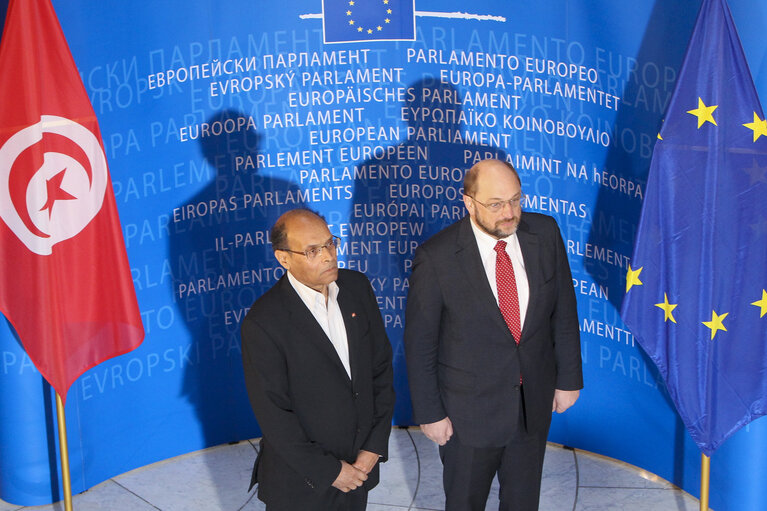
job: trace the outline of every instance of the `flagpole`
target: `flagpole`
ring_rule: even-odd
[[[700,511],[707,511],[709,508],[709,492],[710,470],[710,457],[702,453],[701,458],[701,481],[700,504]]]
[[[59,439],[63,487],[64,493],[65,511],[73,511],[72,505],[71,484],[69,466],[66,428],[65,419],[64,406],[58,391],[56,397],[57,416]]]

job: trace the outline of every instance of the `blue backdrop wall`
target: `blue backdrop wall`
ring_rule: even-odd
[[[395,352],[396,424],[412,423],[402,347],[403,315],[411,258],[418,243],[462,216],[461,183],[465,169],[488,154],[509,159],[521,173],[527,209],[556,217],[566,243],[578,299],[586,386],[576,407],[554,420],[550,440],[618,458],[656,473],[697,496],[699,485],[699,452],[685,431],[655,371],[618,315],[652,150],[700,4],[699,0],[627,3],[604,0],[501,1],[357,0],[355,5],[331,0],[299,0],[287,3],[254,0],[133,2],[52,0],[100,123],[147,339],[138,350],[95,367],[72,385],[66,405],[74,492],[78,492],[131,469],[199,448],[260,436],[243,388],[238,325],[251,303],[283,274],[271,253],[267,231],[280,213],[302,204],[321,211],[341,239],[342,265],[366,272],[374,286]],[[37,505],[61,498],[52,395],[5,322],[0,329],[0,498],[21,505]],[[757,509],[767,493],[758,480],[767,468],[767,423],[760,419],[734,436],[712,458],[711,506],[717,509]],[[767,98],[767,5],[751,0],[729,1],[760,97]]]

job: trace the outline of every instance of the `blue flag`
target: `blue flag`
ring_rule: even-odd
[[[622,317],[659,370],[684,424],[701,450],[708,456],[739,428],[767,412],[767,126],[731,16],[725,0],[704,0],[701,8],[653,154],[634,252],[627,276]]]
[[[415,40],[415,13],[414,0],[323,0],[323,30],[326,43],[353,42],[392,40]]]

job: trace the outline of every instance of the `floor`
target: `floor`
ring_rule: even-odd
[[[254,440],[231,445],[223,445],[191,453],[143,467],[113,478],[73,498],[74,511],[216,511],[263,511],[265,506],[251,493],[246,492],[258,443]],[[627,464],[583,451],[570,449],[550,443],[546,452],[540,509],[548,511],[589,511],[616,510],[693,511],[699,509],[698,500],[664,480]],[[368,511],[428,511],[445,509],[441,481],[441,468],[436,445],[425,438],[417,428],[402,429],[394,428],[390,441],[390,460],[382,465],[381,482],[369,495]],[[63,502],[45,506],[21,507],[0,500],[0,511],[64,511]],[[497,484],[494,483],[486,510],[497,510]]]

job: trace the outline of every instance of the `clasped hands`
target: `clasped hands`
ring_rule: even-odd
[[[345,493],[347,493],[361,486],[367,479],[370,472],[375,466],[379,459],[379,455],[369,451],[361,450],[358,455],[354,463],[350,464],[341,459],[342,468],[338,476],[332,485],[334,487]]]

